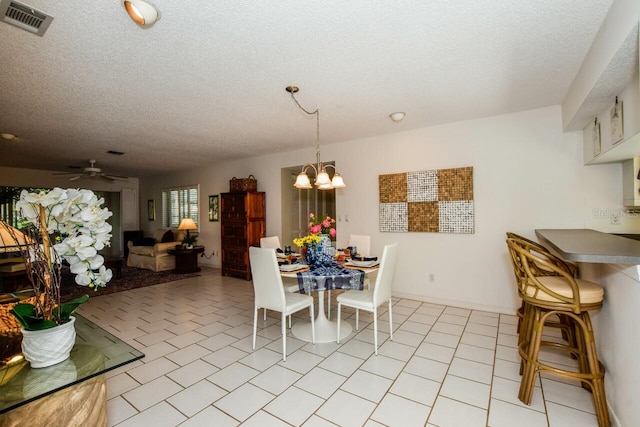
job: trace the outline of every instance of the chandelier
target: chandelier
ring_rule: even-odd
[[[319,107],[314,111],[309,111],[302,107],[293,94],[298,92],[299,88],[295,86],[287,86],[286,91],[290,93],[291,97],[295,103],[302,111],[308,115],[316,115],[316,165],[309,163],[304,164],[301,171],[298,175],[294,184],[295,187],[301,189],[311,189],[313,187],[307,174],[308,169],[313,169],[315,173],[315,186],[320,190],[329,190],[337,188],[342,188],[347,187],[343,179],[334,166],[329,164],[325,165],[320,161],[320,136],[319,113]],[[333,178],[330,178],[326,170],[328,168],[333,168],[334,172]]]

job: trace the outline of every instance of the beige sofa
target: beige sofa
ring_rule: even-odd
[[[184,237],[184,232],[182,231],[167,229],[159,229],[154,233],[153,242],[150,238],[140,239],[136,241],[128,241],[129,254],[127,260],[127,266],[146,269],[154,271],[163,271],[175,268],[175,257],[169,254],[168,250],[173,248],[177,245],[181,244]],[[168,232],[173,232],[170,242]]]

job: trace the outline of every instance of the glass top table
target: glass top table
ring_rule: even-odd
[[[33,401],[107,372],[144,357],[144,354],[134,348],[80,315],[74,314],[76,318],[75,326],[76,330],[76,342],[68,360],[52,366],[44,368],[32,369],[27,361],[22,360],[0,367],[0,415]]]

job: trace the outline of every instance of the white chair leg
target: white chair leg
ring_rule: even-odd
[[[292,315],[289,315],[288,318],[288,328],[291,329],[292,325],[292,318],[291,320]]]
[[[310,313],[312,329],[312,344],[315,344],[315,335],[314,312],[314,304],[310,305]]]
[[[389,305],[388,309],[389,317],[390,337],[390,340],[393,341],[393,335],[392,316],[392,303],[390,298],[389,301]]]
[[[356,309],[356,331],[359,330],[359,309]]]
[[[331,305],[331,291],[329,288],[328,292],[327,307],[327,317],[330,321]]]
[[[267,315],[267,310],[268,309],[264,308],[263,320],[266,321]]]
[[[375,307],[373,312],[374,322],[374,343],[375,355],[379,354],[378,353],[378,340],[377,329],[378,331],[377,324],[377,310]]]
[[[254,351],[255,349],[256,341],[257,323],[258,311],[258,307],[256,306],[254,306],[254,313],[253,332],[253,342],[252,347]]]
[[[283,359],[283,361],[286,361],[286,316],[283,311],[281,317],[281,321],[282,339]]]
[[[340,342],[340,332],[341,312],[341,304],[342,303],[338,302],[337,311],[337,336],[336,343],[339,344]]]

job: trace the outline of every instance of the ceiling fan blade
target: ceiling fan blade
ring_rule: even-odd
[[[107,182],[111,182],[115,181],[115,180],[109,177],[104,175],[100,175],[98,178],[102,180]]]
[[[79,173],[80,172],[55,172],[51,174],[54,175],[75,175]]]
[[[69,181],[74,181],[79,179],[83,177],[83,175],[77,175],[75,176],[70,178]]]
[[[110,175],[104,175],[107,177],[113,179],[111,180],[120,181],[128,181],[129,177],[116,175],[112,175],[108,174]]]

